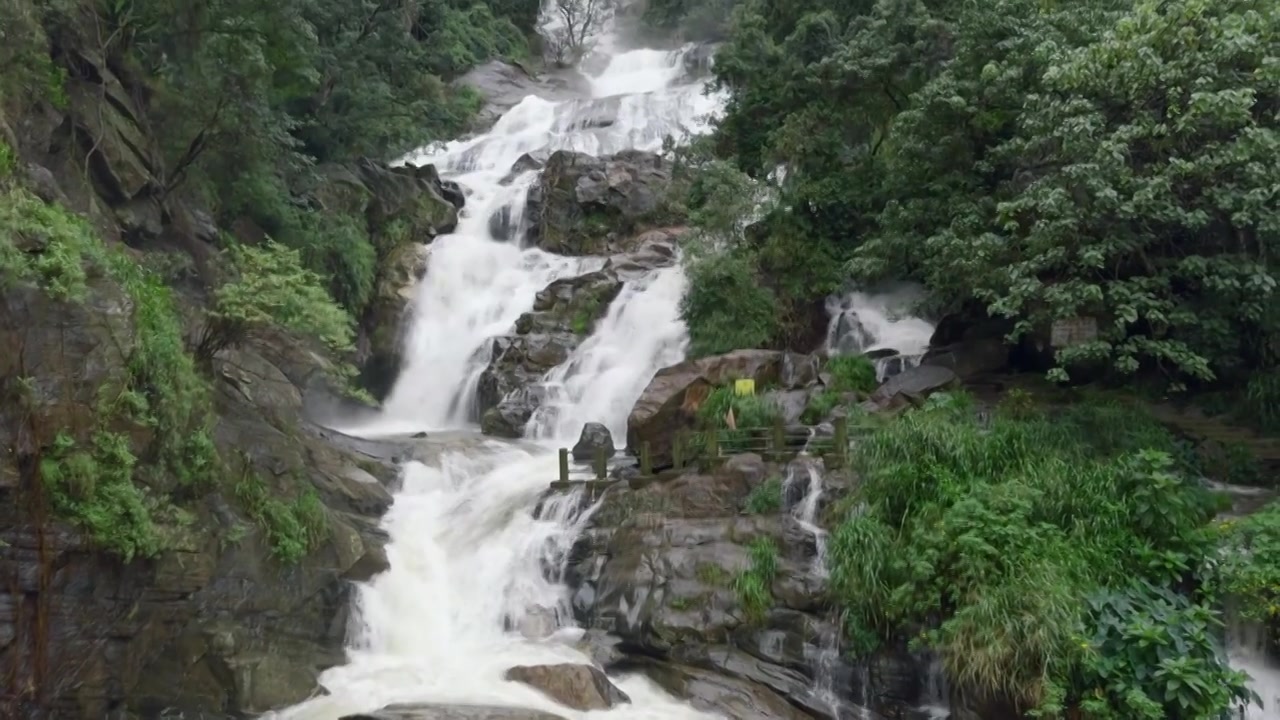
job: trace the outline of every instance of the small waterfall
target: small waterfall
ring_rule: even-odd
[[[814,538],[815,552],[811,573],[817,578],[826,579],[829,574],[826,560],[827,532],[817,523],[817,515],[823,491],[823,460],[802,455],[787,465],[784,483],[784,498],[800,498],[793,504],[789,503],[791,513],[798,525]]]
[[[828,297],[826,307],[829,318],[825,349],[831,354],[866,354],[874,359],[880,381],[918,365],[927,351],[935,328],[933,324],[911,314],[923,293],[917,286],[904,285],[891,291],[878,293],[855,291]]]
[[[654,374],[654,369],[676,364],[684,358],[688,340],[687,331],[679,314],[679,301],[687,285],[683,270],[679,266],[662,269],[626,285],[592,335],[574,350],[567,362],[552,370],[543,380],[545,399],[528,423],[526,435],[537,438],[572,438],[581,428],[584,420],[604,422],[616,440],[626,437],[626,417]]]
[[[1273,650],[1268,649],[1268,632],[1261,623],[1240,618],[1232,612],[1228,612],[1228,630],[1227,645],[1230,664],[1234,668],[1248,673],[1251,679],[1248,686],[1262,699],[1263,706],[1250,705],[1238,715],[1239,720],[1274,720],[1280,716],[1280,659]]]
[[[827,565],[827,532],[819,526],[817,519],[823,491],[823,464],[821,459],[802,454],[786,466],[783,492],[789,511],[798,525],[814,538],[815,552],[810,572],[815,579],[824,580],[830,575]],[[839,720],[850,717],[851,709],[840,698],[835,686],[835,675],[840,666],[839,624],[823,627],[818,643],[806,645],[805,656],[813,670],[813,684],[809,695],[815,706],[826,711],[830,717]]]

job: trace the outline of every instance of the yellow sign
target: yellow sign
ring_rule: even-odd
[[[755,384],[753,379],[737,379],[735,382],[735,394],[738,396],[753,396],[755,393]]]

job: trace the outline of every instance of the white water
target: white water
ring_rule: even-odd
[[[1232,667],[1248,673],[1250,677],[1249,687],[1261,698],[1262,706],[1250,704],[1239,717],[1243,720],[1274,720],[1280,717],[1280,659],[1267,653],[1267,631],[1260,623],[1243,621],[1229,612],[1228,643],[1229,660]]]
[[[888,291],[876,293],[855,291],[829,297],[826,304],[829,320],[825,347],[830,354],[861,354],[893,350],[896,354],[876,360],[878,379],[883,381],[887,375],[918,365],[926,352],[935,328],[933,324],[912,314],[923,293],[918,287],[905,285]]]
[[[424,460],[403,467],[403,487],[383,522],[392,539],[387,548],[391,569],[359,588],[347,664],[325,672],[320,681],[328,693],[277,714],[278,718],[328,720],[401,702],[487,704],[546,710],[567,718],[606,717],[621,720],[678,720],[708,717],[670,698],[640,677],[614,679],[633,701],[606,712],[581,713],[566,709],[526,686],[503,680],[503,672],[515,665],[590,661],[571,644],[579,634],[570,624],[566,589],[560,581],[565,555],[586,516],[573,496],[552,502],[535,518],[534,507],[558,471],[552,442],[572,440],[585,421],[602,421],[619,437],[629,410],[657,369],[682,359],[688,336],[677,312],[685,281],[679,266],[658,270],[628,283],[593,333],[546,381],[553,390],[547,407],[529,422],[530,443],[509,443],[480,438],[470,426],[475,385],[487,362],[492,337],[510,333],[517,318],[531,309],[536,294],[552,281],[601,268],[603,258],[565,258],[493,238],[489,216],[504,209],[518,223],[534,172],[508,179],[512,164],[526,152],[572,149],[598,154],[629,148],[656,150],[665,136],[700,131],[720,99],[702,95],[702,85],[673,86],[682,75],[682,51],[622,50],[607,36],[598,48],[612,57],[591,83],[593,97],[558,104],[531,96],[505,114],[488,133],[419,153],[406,161],[431,163],[468,193],[456,233],[435,240],[412,309],[403,371],[378,420],[347,432],[368,436],[430,431]]]

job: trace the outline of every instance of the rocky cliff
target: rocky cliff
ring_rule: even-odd
[[[151,133],[146,85],[73,25],[46,32],[32,6],[19,1],[2,33],[59,78],[59,92],[0,92],[0,491],[0,716],[54,718],[153,717],[163,709],[190,718],[240,716],[299,701],[314,692],[317,672],[341,660],[352,584],[386,568],[378,519],[389,504],[398,448],[357,443],[315,425],[316,416],[346,402],[331,394],[337,360],[299,336],[268,326],[201,363],[189,352],[219,269],[223,233],[255,244],[265,233],[247,218],[220,227],[195,199],[176,189]],[[378,265],[374,297],[363,315],[357,356],[379,392],[394,374],[404,287],[421,271],[422,246],[455,224],[462,193],[427,169],[399,170],[365,160],[319,168],[306,202],[341,209],[363,221]]]

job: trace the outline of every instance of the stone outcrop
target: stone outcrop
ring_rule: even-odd
[[[642,672],[669,692],[703,710],[734,718],[787,719],[857,717],[858,707],[846,706],[838,714],[811,694],[818,668],[814,659],[840,630],[828,604],[826,581],[812,572],[817,550],[813,538],[785,508],[762,514],[744,514],[747,498],[773,478],[793,472],[746,453],[732,457],[715,471],[665,475],[645,483],[618,483],[609,488],[571,555],[565,580],[571,585],[574,617],[588,631],[591,655],[609,671]],[[906,707],[919,697],[925,662],[898,648],[881,650],[860,669],[841,657],[828,658],[826,678],[841,698],[889,717],[906,717]],[[778,548],[768,607],[758,615],[744,607],[735,585],[738,576],[753,567],[752,542],[767,537]],[[824,480],[826,502],[836,502],[853,479],[830,471]]]
[[[391,168],[375,161],[360,159],[350,164],[324,166],[318,170],[323,181],[314,191],[317,201],[329,209],[362,219],[377,254],[377,266],[372,297],[360,320],[357,362],[363,367],[366,384],[376,397],[385,396],[399,371],[402,334],[406,324],[414,284],[426,274],[428,245],[436,236],[455,230],[465,200],[462,191],[455,183],[441,179],[433,166]]]
[[[475,122],[476,130],[486,128],[495,122],[508,110],[531,94],[550,100],[563,100],[581,96],[580,90],[585,87],[585,79],[575,72],[568,72],[536,76],[520,64],[497,60],[493,60],[477,66],[455,81],[456,85],[470,88],[478,93],[487,101]]]
[[[554,282],[538,294],[532,310],[517,319],[514,335],[495,338],[492,342],[490,362],[479,381],[477,399],[482,429],[487,434],[505,437],[520,437],[525,424],[543,401],[540,382],[546,373],[567,360],[575,348],[589,336],[599,318],[603,317],[622,288],[622,281],[611,271],[603,270]]]
[[[207,469],[199,487],[184,487],[169,475],[151,475],[146,488],[157,504],[147,511],[164,545],[158,556],[127,561],[102,549],[83,531],[50,517],[46,490],[40,488],[40,459],[63,433],[86,445],[102,421],[126,438],[133,455],[147,462],[159,434],[174,430],[135,425],[100,411],[104,390],[125,387],[138,337],[131,297],[105,277],[93,279],[84,302],[61,302],[22,284],[0,293],[0,343],[11,351],[0,354],[0,444],[7,449],[0,476],[0,671],[26,689],[7,697],[16,718],[39,706],[61,718],[99,718],[124,703],[144,714],[166,708],[196,711],[218,708],[237,713],[259,712],[303,699],[313,692],[318,669],[342,661],[351,580],[365,580],[387,568],[378,519],[392,501],[384,484],[395,472],[387,459],[335,448],[300,417],[317,368],[308,351],[285,336],[270,336],[219,357],[214,368],[212,438],[228,467]],[[276,554],[276,541],[245,502],[242,486],[254,477],[273,498],[315,492],[322,518],[311,550],[295,564],[283,563]]]
[[[727,354],[691,360],[658,371],[633,408],[628,418],[627,448],[637,455],[642,444],[648,442],[654,467],[661,467],[669,463],[675,434],[680,429],[692,427],[699,404],[714,387],[740,379],[753,379],[758,388],[780,382],[786,353],[766,350],[738,350]]]
[[[606,710],[617,705],[631,702],[629,697],[610,682],[604,672],[593,666],[567,663],[554,665],[520,666],[509,669],[504,676],[506,680],[524,684],[539,690],[557,703],[578,711]]]
[[[529,190],[526,213],[530,221],[530,243],[554,253],[568,255],[605,255],[609,253],[610,244],[632,236],[641,229],[668,224],[672,218],[662,217],[666,206],[666,193],[671,177],[667,162],[657,154],[629,150],[604,158],[568,151],[557,151],[550,156],[538,180]]]
[[[153,335],[143,319],[168,312],[156,299],[99,267],[89,269],[85,297],[68,303],[7,276],[0,287],[0,583],[0,717],[100,720],[105,717],[240,717],[301,701],[317,691],[316,676],[328,665],[342,662],[352,581],[365,581],[388,567],[378,520],[390,504],[399,446],[344,442],[308,421],[308,408],[335,404],[325,391],[329,361],[290,335],[267,330],[216,356],[174,415],[197,417],[188,429],[169,416],[140,419],[174,394],[165,385],[188,380],[153,374],[172,370],[184,338]],[[183,332],[197,330],[203,271],[222,229],[173,190],[147,129],[144,92],[125,66],[97,54],[102,38],[76,34],[99,26],[93,21],[61,27],[56,49],[37,24],[11,29],[68,68],[65,105],[17,94],[0,98],[0,138],[19,156],[16,176],[37,197],[83,214],[114,255],[178,265],[171,291]],[[364,216],[374,239],[389,251],[404,239],[425,240],[455,223],[461,193],[428,170],[393,170],[369,161],[322,171],[330,180],[311,190],[309,200]],[[163,458],[162,437],[211,442],[218,457],[180,477]],[[48,473],[70,442],[97,465],[58,485]],[[64,498],[108,504],[112,521],[86,531],[92,512],[69,512]],[[305,499],[308,526],[282,539],[281,513],[295,513]],[[403,277],[417,272],[416,258],[389,252],[383,256]],[[26,232],[13,243],[23,253],[41,253],[49,239]],[[149,520],[155,536],[119,537],[141,526],[139,518]],[[126,487],[138,503],[99,490]],[[110,438],[110,457],[95,443]],[[146,343],[172,343],[159,351]]]

